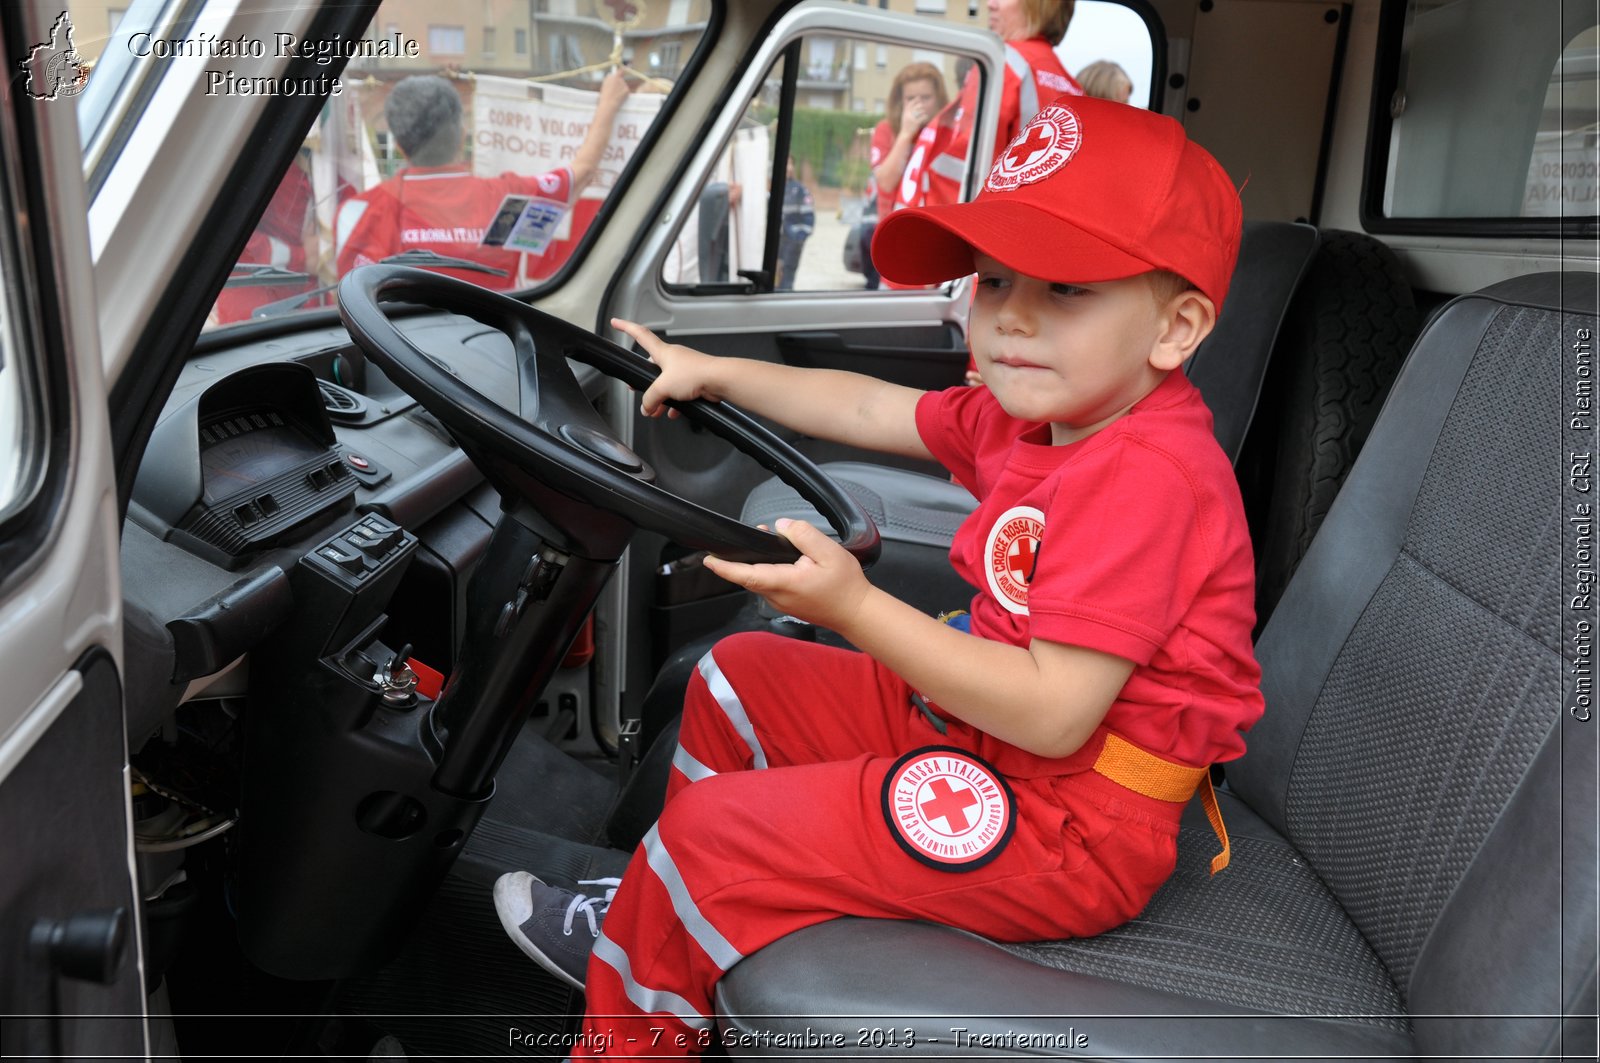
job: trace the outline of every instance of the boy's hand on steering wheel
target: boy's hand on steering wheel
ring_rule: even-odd
[[[721,396],[709,390],[709,372],[716,363],[713,357],[685,346],[667,343],[645,326],[614,317],[610,324],[639,344],[651,361],[662,371],[641,398],[641,412],[648,417],[657,417],[663,412],[674,419],[679,413],[665,405],[668,400],[687,401],[698,399],[720,402]]]
[[[792,564],[743,564],[709,556],[704,565],[718,576],[764,598],[775,607],[795,617],[846,634],[872,589],[855,557],[822,531],[805,521],[782,519],[776,522],[776,532],[789,540],[804,556]]]

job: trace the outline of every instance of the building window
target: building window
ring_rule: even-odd
[[[809,55],[806,71],[806,77],[813,80],[826,80],[832,78],[835,53],[835,41],[827,38],[812,38],[808,41]]]
[[[585,65],[577,36],[573,34],[559,33],[547,37],[549,59],[552,71],[559,72],[574,70]]]
[[[681,60],[681,41],[670,41],[661,43],[658,50],[651,52],[651,63],[659,72],[670,75],[677,74]]]
[[[464,26],[430,25],[428,29],[428,45],[430,53],[434,55],[461,55],[465,53],[465,31]]]
[[[517,55],[527,55],[528,43],[527,30],[523,28],[516,28],[514,31],[514,50]]]
[[[946,0],[916,0],[914,9],[916,13],[942,16],[946,14],[947,8]]]
[[[875,65],[880,69],[885,69],[888,64],[888,47],[883,44],[877,44],[875,50]]]
[[[494,56],[496,48],[496,31],[494,26],[484,26],[482,32],[482,53],[487,56]]]

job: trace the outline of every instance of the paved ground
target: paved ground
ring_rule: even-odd
[[[843,267],[842,254],[845,239],[854,224],[854,210],[849,221],[840,215],[855,199],[842,196],[839,189],[820,188],[814,190],[815,229],[802,250],[796,285],[797,290],[825,291],[862,290],[866,281],[861,274],[848,271]]]

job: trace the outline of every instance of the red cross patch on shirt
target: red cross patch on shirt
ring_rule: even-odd
[[[989,588],[998,602],[1011,613],[1024,615],[1028,613],[1028,588],[1034,573],[1045,527],[1043,512],[1033,507],[1018,506],[1004,512],[996,519],[987,537],[984,556]]]

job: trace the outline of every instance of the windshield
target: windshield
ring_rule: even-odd
[[[230,50],[277,55],[289,33],[268,33],[244,42],[218,38],[178,5],[152,0],[107,4],[72,1],[70,17],[83,134],[85,170],[91,186],[134,134],[160,74],[182,59],[203,58],[206,95],[326,95],[322,110],[285,171],[207,318],[207,328],[330,306],[339,276],[361,264],[398,261],[442,272],[498,290],[523,290],[545,283],[570,259],[704,35],[716,0],[496,0],[452,6],[429,0],[384,0],[361,40],[290,41],[319,63],[349,55],[343,74],[318,86],[289,86],[288,79],[257,77]]]

